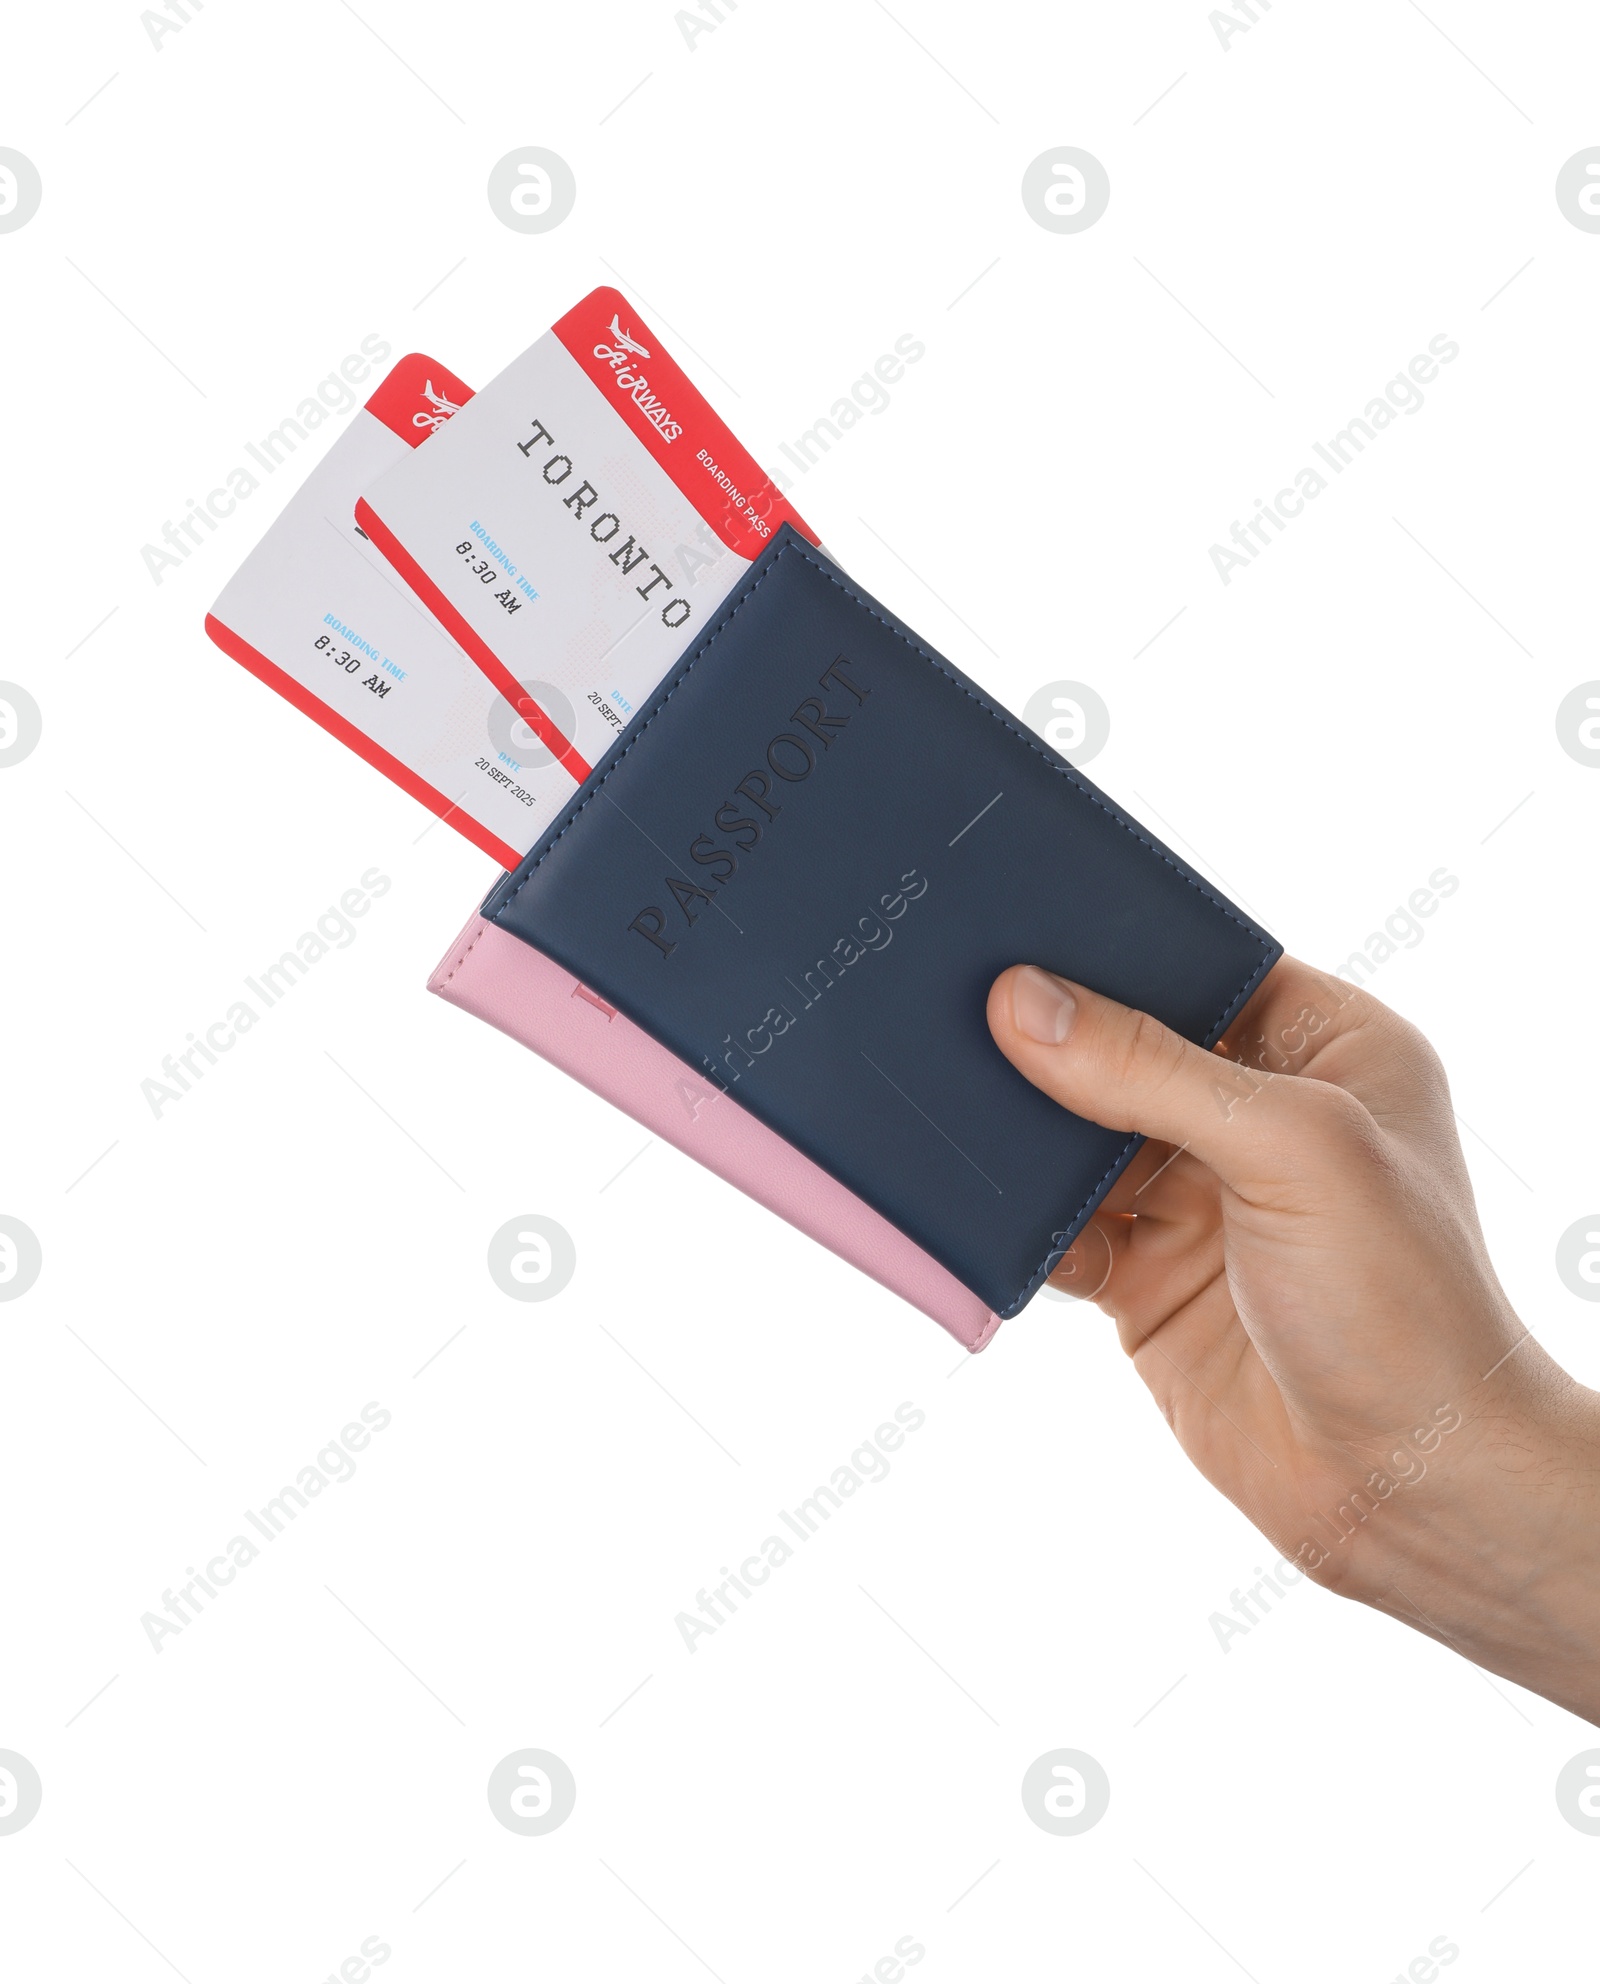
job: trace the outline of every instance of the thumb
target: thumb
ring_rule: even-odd
[[[1204,1049],[1152,1018],[1029,964],[1002,972],[990,990],[986,1017],[996,1044],[1025,1077],[1067,1109],[1099,1125],[1188,1148],[1230,1185],[1284,1180],[1305,1168],[1294,1156],[1303,1143],[1308,1090],[1350,1100],[1324,1083],[1264,1075]]]

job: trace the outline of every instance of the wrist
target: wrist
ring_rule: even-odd
[[[1525,1365],[1512,1382],[1474,1382],[1457,1427],[1441,1443],[1424,1474],[1388,1498],[1381,1517],[1350,1537],[1347,1561],[1324,1582],[1431,1635],[1474,1661],[1600,1724],[1600,1575],[1600,1395],[1578,1384],[1529,1342],[1519,1354]]]

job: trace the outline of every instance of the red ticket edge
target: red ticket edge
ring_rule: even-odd
[[[388,531],[365,506],[364,499],[357,503],[356,520],[387,560],[535,732],[580,783],[590,770],[515,679],[501,666]],[[472,389],[436,361],[420,353],[411,353],[395,364],[366,403],[366,408],[401,438],[416,448],[473,397]]]
[[[364,498],[357,499],[355,521],[433,616],[460,645],[568,773],[581,784],[593,769],[436,585]]]
[[[554,324],[553,333],[608,404],[725,545],[753,563],[785,521],[814,545],[820,540],[665,350],[654,332],[619,289],[602,285],[586,295]]]
[[[398,359],[364,404],[366,409],[414,449],[472,399],[472,389],[439,362],[417,351]]]
[[[455,830],[510,871],[517,869],[523,855],[460,809],[459,805],[431,786],[210,613],[204,622],[207,635],[222,651]]]

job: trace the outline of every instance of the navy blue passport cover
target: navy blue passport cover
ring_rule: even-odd
[[[1027,1303],[1142,1141],[1077,1119],[1033,1088],[997,1051],[984,1020],[989,985],[1006,965],[1031,961],[1154,1015],[1199,1044],[1213,1045],[1282,951],[1267,934],[786,525],[517,870],[493,891],[482,913],[552,957],[877,1209],[1003,1317]]]

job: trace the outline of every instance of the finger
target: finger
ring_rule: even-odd
[[[1107,1193],[1098,1210],[1111,1214],[1136,1215],[1147,1224],[1175,1224],[1216,1223],[1219,1185],[1216,1175],[1192,1152],[1147,1139],[1136,1156]]]
[[[1128,1242],[1117,1258],[1110,1308],[1124,1350],[1136,1360],[1149,1342],[1163,1338],[1158,1363],[1175,1357],[1181,1365],[1191,1352],[1196,1327],[1221,1304],[1219,1314],[1232,1311],[1220,1224],[1214,1219],[1201,1224],[1158,1221],[1140,1218],[1128,1221]],[[1143,1364],[1141,1371],[1149,1382],[1150,1368]]]
[[[1357,985],[1286,957],[1279,962],[1219,1043],[1218,1052],[1253,1070],[1331,1081],[1355,1094],[1376,1117],[1435,1115],[1448,1106],[1448,1087],[1439,1059],[1420,1031]]]
[[[1352,1114],[1365,1116],[1350,1096],[1326,1083],[1257,1073],[1196,1046],[1153,1018],[1032,966],[1016,966],[1001,974],[991,988],[986,1015],[996,1043],[1024,1076],[1066,1108],[1109,1129],[1139,1132],[1193,1152],[1235,1190],[1303,1181],[1307,1170],[1305,1144],[1321,1149],[1341,1120],[1353,1129]],[[1306,1138],[1314,1114],[1324,1134]]]
[[[1230,1023],[1216,1049],[1234,1059],[1243,1057],[1265,1068],[1280,1069],[1286,1061],[1300,1064],[1315,1047],[1323,1046],[1351,1019],[1357,988],[1286,955],[1273,967],[1241,1013]]]
[[[1141,1146],[1110,1188],[1101,1203],[1101,1210],[1126,1212],[1137,1209],[1131,1203],[1135,1196],[1140,1195],[1151,1180],[1174,1157],[1174,1147],[1156,1140],[1147,1140]]]
[[[1126,1253],[1133,1221],[1107,1216],[1102,1208],[1089,1220],[1048,1277],[1048,1286],[1053,1292],[1079,1302],[1106,1305],[1110,1299],[1110,1290],[1121,1256]]]
[[[1102,1208],[1081,1232],[1048,1281],[1049,1292],[1096,1306],[1114,1321],[1121,1343],[1159,1399],[1165,1396],[1163,1374],[1214,1347],[1215,1336],[1235,1318],[1224,1268],[1221,1235],[1214,1221],[1202,1227],[1107,1215]],[[1173,1322],[1181,1325],[1176,1336],[1157,1347],[1155,1340]]]

